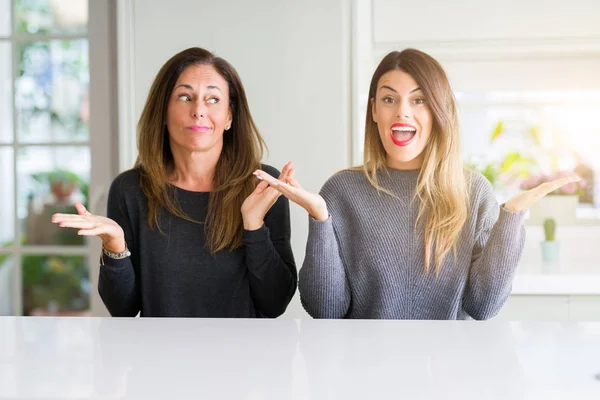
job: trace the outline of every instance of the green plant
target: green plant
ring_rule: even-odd
[[[12,254],[8,253],[4,253],[6,254],[0,254],[0,268],[2,268],[3,267],[5,262],[10,258]],[[11,240],[0,245],[3,248],[10,247],[14,244],[13,243]]]
[[[520,178],[527,178],[532,167],[537,165],[536,160],[530,157],[523,156],[518,151],[512,151],[504,155],[502,159],[493,161],[482,165],[478,165],[470,161],[466,164],[467,168],[481,173],[494,187],[498,187],[501,183],[505,185],[510,185]],[[490,134],[490,144],[492,144],[505,132],[504,121],[499,121]],[[539,142],[539,129],[535,126],[528,129],[528,134],[537,145]]]
[[[63,169],[56,169],[51,171],[46,171],[32,174],[32,178],[39,183],[52,185],[53,183],[60,182],[66,185],[71,185],[81,186],[85,181],[77,174],[69,170]]]
[[[546,218],[543,223],[545,236],[545,240],[549,242],[555,240],[556,223],[554,219],[552,218]]]
[[[89,197],[89,184],[85,181],[84,181],[80,184],[79,189],[84,198],[83,203],[83,205],[87,208],[89,208],[89,201],[88,203]],[[75,212],[77,212],[76,209]]]
[[[85,257],[80,255],[72,255],[68,256],[58,255],[45,256],[41,255],[22,255],[23,308],[24,314],[29,316],[35,309],[46,309],[53,305],[57,311],[64,312],[85,310],[89,308],[89,274],[87,269]]]
[[[472,161],[470,161],[465,164],[466,168],[473,171],[481,173],[490,183],[494,188],[497,184],[499,175],[498,168],[494,163],[490,163],[480,167]]]
[[[56,169],[51,171],[46,171],[32,174],[32,178],[41,185],[43,186],[43,191],[47,191],[48,189],[55,195],[57,199],[68,199],[76,188],[80,188],[84,187],[87,192],[87,186],[84,180],[74,172],[64,169]]]
[[[5,254],[0,254],[0,267],[1,269],[4,264],[12,255],[11,253],[3,253]],[[15,241],[10,240],[12,241],[8,241],[1,244],[0,245],[1,248],[6,248],[11,247],[15,245]],[[20,241],[21,245],[25,244],[25,239],[23,235]]]
[[[59,309],[56,311],[81,311],[89,308],[89,277],[85,257],[80,255],[63,256],[59,255],[45,256],[24,254],[22,258],[22,274],[24,315],[29,315],[36,309],[47,309],[52,303]],[[10,258],[12,254],[0,254],[0,268],[2,268],[5,262]],[[10,247],[15,243],[10,241],[1,244],[5,247]]]

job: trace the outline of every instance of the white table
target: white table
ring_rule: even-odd
[[[0,317],[0,399],[61,399],[78,398],[165,399],[412,399],[600,399],[600,324],[539,324],[460,321],[358,321],[260,320],[146,319]]]

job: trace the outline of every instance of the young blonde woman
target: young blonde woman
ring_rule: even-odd
[[[318,195],[302,189],[293,176],[293,168],[287,179],[276,179],[260,169],[254,173],[308,212],[310,217],[306,256],[300,274],[299,286],[302,304],[309,314],[316,318],[457,319],[469,316],[475,319],[488,319],[499,311],[510,292],[514,273],[523,249],[525,237],[522,221],[525,210],[540,198],[566,183],[580,179],[575,176],[551,182],[519,195],[502,205],[497,203],[491,186],[482,175],[464,170],[461,160],[460,135],[455,101],[447,76],[439,63],[427,54],[413,49],[389,53],[381,62],[372,77],[369,93],[370,104],[366,117],[364,165],[338,173],[327,181]]]
[[[139,156],[134,168],[119,175],[113,182],[109,192],[107,217],[92,215],[80,204],[76,204],[79,215],[55,214],[52,220],[63,227],[80,229],[78,234],[101,237],[103,245],[103,264],[100,269],[98,289],[105,305],[113,316],[174,317],[276,317],[284,312],[296,289],[297,275],[290,243],[289,202],[275,190],[252,176],[254,170],[261,167],[264,143],[252,119],[241,80],[233,67],[226,61],[201,48],[190,48],[177,54],[167,61],[154,80],[138,125]],[[279,177],[285,180],[290,168],[287,164]],[[277,176],[277,169],[264,165],[264,169]]]

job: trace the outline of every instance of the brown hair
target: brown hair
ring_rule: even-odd
[[[411,75],[422,90],[433,117],[432,131],[429,140],[424,149],[424,162],[419,175],[415,196],[419,201],[417,223],[424,224],[425,256],[425,269],[427,273],[433,261],[438,274],[445,257],[450,250],[456,250],[456,245],[468,215],[468,196],[466,176],[461,157],[460,136],[456,102],[448,79],[442,67],[434,58],[423,52],[413,49],[407,49],[400,52],[394,51],[384,57],[373,74],[369,91],[369,99],[374,103],[379,80],[384,74],[393,70],[401,70]],[[386,189],[379,186],[376,174],[386,166],[386,152],[380,137],[377,124],[373,120],[372,106],[368,105],[366,116],[364,151],[364,164],[357,169],[362,169],[370,183],[378,190],[390,194]]]
[[[151,228],[156,227],[160,230],[158,215],[161,208],[166,209],[169,213],[192,222],[204,222],[208,249],[212,253],[225,249],[238,248],[242,244],[243,224],[240,208],[243,202],[254,189],[256,181],[252,174],[260,165],[266,146],[252,118],[244,89],[238,74],[230,63],[206,50],[194,46],[175,55],[164,64],[158,73],[151,87],[137,127],[137,142],[139,153],[135,166],[141,170],[141,187],[148,200],[148,222]],[[167,181],[174,168],[174,161],[169,142],[168,131],[165,125],[169,100],[178,78],[185,69],[195,65],[212,65],[227,82],[229,89],[229,105],[232,115],[232,125],[223,138],[223,148],[216,166],[206,221],[194,221],[182,211],[176,199],[174,186]]]

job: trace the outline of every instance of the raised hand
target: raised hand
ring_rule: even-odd
[[[107,251],[118,253],[124,251],[126,246],[123,229],[114,221],[108,218],[91,214],[81,203],[77,202],[75,204],[78,214],[65,214],[57,213],[52,216],[52,222],[59,224],[60,227],[73,228],[79,229],[78,234],[86,236],[97,236],[101,238],[104,247]]]
[[[302,188],[296,179],[293,176],[296,170],[292,169],[286,180],[281,179],[277,179],[262,170],[255,171],[254,174],[265,183],[269,184],[273,188],[304,209],[316,220],[326,221],[329,216],[325,200],[318,194],[310,192]]]
[[[520,212],[528,209],[536,202],[543,197],[557,189],[567,184],[580,181],[580,177],[574,174],[574,175],[554,180],[554,181],[544,183],[534,188],[519,194],[510,199],[504,206],[504,208],[510,211]]]

